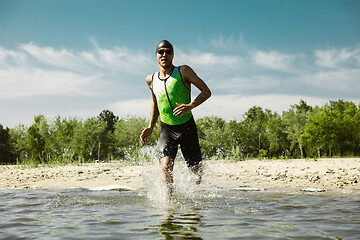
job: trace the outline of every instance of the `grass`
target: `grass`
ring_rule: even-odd
[[[26,158],[22,160],[17,160],[16,165],[25,168],[36,168],[44,166],[62,166],[74,164],[81,165],[89,163],[95,163],[116,162],[123,166],[129,166],[144,165],[142,164],[152,162],[153,156],[142,152],[138,149],[131,151],[126,151],[123,158],[119,159],[112,159],[114,158],[103,160],[87,160],[83,158],[74,159],[66,157],[60,157],[56,156],[52,157],[50,156],[46,157],[32,158]]]

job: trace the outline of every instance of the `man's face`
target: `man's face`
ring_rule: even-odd
[[[169,48],[160,48],[157,50],[156,57],[157,55],[157,60],[160,66],[164,67],[164,68],[168,67],[172,65],[172,61],[174,54],[173,56],[173,51]]]

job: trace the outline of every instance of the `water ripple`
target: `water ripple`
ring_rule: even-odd
[[[360,234],[360,218],[359,199],[360,193],[307,193],[276,191],[267,191],[247,192],[218,189],[199,189],[185,194],[179,193],[172,202],[156,202],[156,198],[148,199],[146,190],[122,191],[90,191],[82,189],[53,190],[49,189],[33,190],[20,190],[2,189],[0,196],[0,231],[3,239],[136,239],[239,239],[244,238],[263,239],[356,239]]]

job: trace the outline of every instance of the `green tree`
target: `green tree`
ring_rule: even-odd
[[[35,122],[39,129],[39,133],[44,140],[45,141],[44,152],[44,160],[47,161],[52,160],[50,159],[54,157],[58,157],[59,152],[57,144],[58,145],[56,137],[56,128],[54,122],[55,121],[49,121],[45,116],[41,115],[35,117],[36,121]]]
[[[237,122],[234,120],[232,120],[228,123],[226,123],[224,132],[225,136],[223,137],[225,140],[224,142],[227,155],[230,158],[237,160],[245,159],[245,154],[244,147],[246,144],[243,137],[245,133],[244,128],[244,124],[241,123],[243,122]]]
[[[72,145],[72,138],[73,140],[75,134],[75,130],[78,126],[79,122],[79,120],[75,118],[62,118],[59,116],[57,116],[54,121],[54,126],[55,130],[54,133],[56,148],[56,154],[58,157],[65,158],[70,160],[73,159],[76,154],[75,149],[77,148]]]
[[[334,146],[335,150],[339,152],[340,156],[347,154],[354,154],[358,145],[357,140],[360,133],[360,123],[357,118],[357,108],[355,104],[351,102],[345,101],[340,99],[337,101],[331,101],[327,107],[329,108],[331,114],[332,120],[334,138]]]
[[[79,160],[84,161],[89,161],[97,159],[101,156],[101,145],[106,137],[107,131],[107,124],[99,119],[93,117],[85,120],[84,122],[80,121],[78,122],[76,127],[74,130],[74,136],[71,142],[72,149],[74,150],[74,156],[78,158]]]
[[[351,102],[346,102],[342,100],[331,101],[310,116],[309,121],[305,128],[305,132],[303,136],[303,141],[314,148],[318,151],[319,158],[321,150],[330,156],[332,156],[334,152],[342,156],[349,153],[355,154],[357,148],[360,129],[357,112],[358,110],[355,104]]]
[[[305,155],[304,147],[301,140],[305,130],[305,127],[312,109],[312,107],[308,105],[304,100],[300,100],[299,104],[292,105],[290,109],[282,114],[282,118],[285,125],[284,127],[290,144],[290,151],[292,156],[294,156],[294,152],[297,148],[299,150],[300,156],[303,159]]]
[[[145,118],[134,117],[130,118],[121,119],[115,123],[115,127],[114,136],[116,144],[117,150],[117,156],[124,157],[125,153],[130,152],[138,151],[141,146],[140,137],[141,131],[148,125],[148,121]],[[148,144],[154,144],[155,142],[154,135],[156,138],[156,130],[153,134],[148,140]]]
[[[269,143],[269,156],[277,156],[275,157],[283,156],[285,157],[287,149],[288,149],[289,143],[285,129],[285,124],[281,118],[277,113],[273,113],[270,117],[267,122],[267,126],[266,133],[265,133]]]
[[[13,163],[15,162],[14,156],[12,148],[10,135],[9,130],[9,128],[4,128],[3,125],[0,124],[0,164],[4,164]]]
[[[261,156],[261,149],[269,149],[269,143],[267,137],[266,131],[267,127],[267,122],[271,114],[271,111],[267,109],[264,112],[261,107],[254,106],[247,111],[244,116],[245,118],[243,122],[244,135],[243,136],[245,145],[244,146],[245,151],[248,156]]]
[[[111,155],[111,157],[116,156],[116,147],[114,134],[115,128],[116,123],[119,121],[119,117],[115,116],[113,112],[108,110],[104,110],[98,115],[98,119],[106,123],[107,127],[106,126],[107,133],[108,134],[104,135],[103,141],[101,145],[101,154],[104,158],[106,156],[108,159]]]
[[[98,119],[101,121],[102,121],[106,122],[107,126],[107,130],[112,133],[113,133],[115,129],[115,125],[119,118],[118,116],[115,116],[113,112],[109,110],[104,110],[98,115]]]
[[[27,140],[27,134],[28,128],[26,128],[23,124],[19,124],[19,125],[15,127],[10,129],[10,134],[12,149],[14,150],[15,158],[19,161],[21,162],[26,159],[30,156],[30,151]]]
[[[357,130],[356,130],[358,134],[357,135],[356,139],[355,140],[355,146],[356,144],[354,155],[357,155],[357,157],[360,153],[360,103],[357,107],[357,111],[355,116],[354,117],[355,121],[357,124]]]
[[[225,125],[226,124],[225,120],[219,117],[215,116],[207,117],[198,119],[196,123],[197,125],[200,145],[203,155],[207,157],[216,157],[220,158],[224,157],[228,154],[225,149],[225,141],[224,137]]]
[[[27,135],[27,141],[30,152],[30,157],[34,160],[39,161],[43,160],[43,159],[45,155],[45,144],[46,142],[44,136],[41,134],[40,127],[41,124],[44,119],[44,115],[34,116],[34,123],[28,128]]]

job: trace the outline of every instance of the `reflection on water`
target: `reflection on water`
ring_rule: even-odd
[[[193,211],[179,213],[174,211],[169,211],[163,221],[161,221],[159,225],[150,225],[149,228],[145,228],[145,230],[153,229],[157,229],[157,231],[167,239],[202,239],[202,237],[197,236],[198,227],[202,225],[201,220],[201,216],[197,210],[193,208]]]

